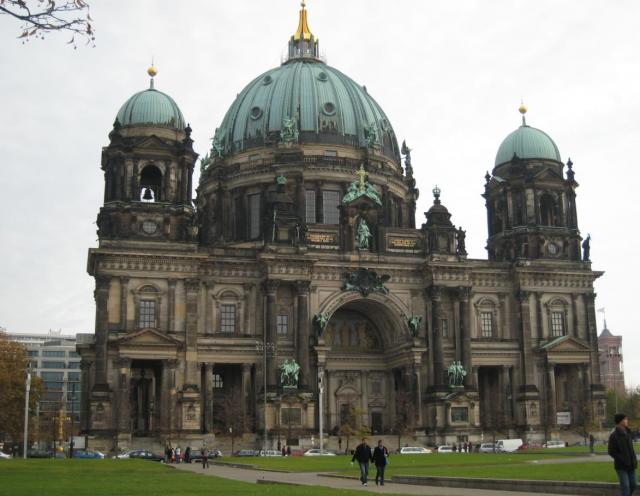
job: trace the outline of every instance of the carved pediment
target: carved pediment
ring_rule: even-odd
[[[589,345],[583,341],[572,336],[565,335],[554,339],[541,346],[541,350],[545,351],[549,354],[566,353],[588,353],[592,350]]]
[[[154,329],[144,329],[126,335],[118,340],[118,344],[121,346],[139,346],[143,347],[148,346],[179,347],[183,344],[176,339]]]
[[[136,144],[136,148],[148,149],[167,148],[167,143],[155,135],[151,135],[142,141]]]
[[[555,180],[559,179],[563,179],[560,175],[551,168],[547,167],[545,167],[534,175],[533,177],[537,180],[553,179]]]

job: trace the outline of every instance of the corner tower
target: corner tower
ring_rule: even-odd
[[[151,78],[149,88],[133,95],[123,104],[117,115],[111,132],[109,145],[103,149],[101,166],[105,176],[104,202],[98,217],[98,234],[101,246],[121,245],[126,242],[135,243],[151,241],[176,242],[192,241],[195,237],[194,222],[194,209],[192,203],[192,173],[197,154],[193,151],[190,126],[186,125],[181,111],[172,98],[154,87],[155,67],[151,66],[147,72]]]
[[[488,227],[488,255],[490,260],[541,259],[580,260],[580,241],[575,200],[575,190],[578,185],[574,178],[571,160],[567,162],[566,177],[558,148],[550,136],[540,130],[527,125],[525,117],[527,107],[521,104],[522,125],[504,139],[498,150],[492,174],[487,173],[484,195],[486,200]]]

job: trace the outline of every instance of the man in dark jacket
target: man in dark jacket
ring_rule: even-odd
[[[368,473],[369,463],[372,458],[372,454],[371,450],[366,441],[366,438],[362,438],[362,442],[357,446],[352,458],[352,463],[356,460],[358,461],[360,468],[360,480],[363,486],[367,486],[368,478]]]
[[[614,460],[614,467],[619,479],[621,491],[621,496],[631,496],[636,487],[636,476],[637,460],[628,426],[628,417],[622,413],[618,413],[614,415],[615,428],[610,435],[608,445],[608,453]]]
[[[379,440],[377,445],[373,451],[372,460],[376,467],[376,476],[375,480],[376,484],[384,485],[384,475],[385,467],[387,463],[388,452],[387,448],[383,445],[382,440]]]

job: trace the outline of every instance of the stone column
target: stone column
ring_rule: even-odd
[[[128,286],[129,278],[122,276],[120,278],[120,331],[127,331],[127,308]]]
[[[501,375],[502,389],[501,394],[504,394],[504,425],[510,425],[513,419],[513,385],[511,382],[511,375],[510,373],[511,367],[506,365],[501,365]]]
[[[298,325],[298,359],[301,369],[301,387],[307,387],[313,383],[310,376],[309,349],[310,328],[309,307],[309,299],[310,281],[297,281],[296,286],[297,291]]]
[[[458,292],[459,304],[459,316],[462,353],[462,362],[467,374],[464,378],[464,387],[472,387],[473,381],[471,372],[473,366],[472,361],[471,328],[470,324],[471,308],[470,298],[471,294],[471,288],[467,287],[460,287]]]
[[[361,404],[362,412],[361,421],[366,425],[370,425],[369,415],[368,400],[368,392],[369,388],[368,377],[368,371],[364,370],[360,372],[361,388],[362,393]]]
[[[422,392],[420,372],[420,361],[413,363],[413,372],[415,384],[416,404],[416,417],[417,425],[421,427],[423,426],[422,405]]]
[[[536,292],[534,293],[536,300],[536,326],[537,336],[538,340],[545,338],[544,333],[543,317],[542,300],[543,292]],[[551,339],[551,333],[549,329],[549,334],[546,339]]]
[[[548,422],[550,428],[556,425],[556,413],[557,409],[556,400],[555,368],[555,364],[551,363],[548,363],[547,370],[548,396],[547,401],[548,399]]]
[[[438,286],[431,286],[429,293],[432,303],[432,309],[431,344],[433,348],[433,374],[434,386],[438,387],[443,385],[443,374],[444,366],[440,325],[441,315],[441,298],[442,288]]]
[[[200,290],[200,281],[197,279],[185,279],[186,303],[186,329],[185,352],[185,371],[184,378],[185,387],[188,385],[196,385],[198,381],[196,367],[197,351],[198,311],[198,302]]]
[[[580,330],[581,328],[578,310],[578,304],[579,294],[571,294],[572,302],[571,300],[572,318],[572,335],[575,337],[586,340],[586,333],[583,335],[580,334]]]
[[[160,405],[160,426],[161,432],[170,434],[175,431],[176,423],[175,413],[177,408],[175,393],[175,372],[177,365],[177,360],[173,359],[169,359],[162,362],[162,377]]]
[[[213,371],[214,363],[203,363],[203,371],[204,375],[202,383],[202,388],[201,392],[203,416],[203,429],[205,433],[211,432],[212,427],[213,405]]]
[[[131,360],[126,358],[118,358],[115,363],[118,370],[118,375],[117,414],[115,421],[117,422],[117,428],[120,434],[131,434],[130,390]]]
[[[266,330],[265,334],[267,339],[267,343],[277,344],[277,313],[276,309],[277,301],[277,292],[280,282],[279,280],[267,279],[264,284],[264,288],[267,297],[266,320]],[[267,355],[267,378],[268,386],[277,386],[277,367],[275,353],[271,356]]]
[[[251,369],[252,365],[248,363],[242,364],[242,382],[241,386],[242,390],[242,405],[243,425],[245,425],[245,428],[250,429],[250,427],[247,421],[248,417],[251,413],[249,402],[254,395],[250,394],[251,388]]]
[[[95,363],[95,377],[93,387],[94,390],[110,390],[107,381],[107,371],[108,365],[107,361],[108,351],[108,301],[110,282],[110,278],[103,276],[96,276],[96,285],[94,295],[96,306],[95,339],[95,348],[96,352]]]
[[[530,297],[531,293],[527,291],[519,291],[518,296],[520,303],[520,334],[519,339],[521,347],[521,359],[523,384],[520,386],[525,386],[534,384],[533,369],[533,359],[531,349],[532,345],[531,340],[531,324]]]
[[[587,330],[587,340],[591,346],[590,359],[591,383],[594,384],[601,384],[600,373],[600,369],[598,349],[597,330],[595,307],[595,303],[596,293],[592,292],[584,294],[585,312],[585,319]]]
[[[175,321],[175,313],[176,279],[168,279],[168,299],[167,312],[168,310],[167,319],[167,329],[171,332],[176,332]]]

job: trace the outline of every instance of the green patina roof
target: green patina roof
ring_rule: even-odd
[[[506,137],[500,146],[495,161],[495,166],[511,161],[515,155],[521,159],[545,159],[561,161],[560,153],[555,143],[547,134],[540,130],[524,124]]]
[[[122,126],[130,125],[145,124],[166,126],[181,130],[185,130],[185,122],[181,111],[173,99],[166,94],[153,88],[139,92],[130,97],[120,109],[117,115],[117,119]]]
[[[316,59],[293,59],[278,67],[270,70],[257,77],[241,91],[226,114],[216,134],[223,146],[226,155],[264,144],[265,139],[273,140],[282,129],[283,119],[296,116],[301,143],[349,144],[358,147],[367,145],[364,129],[373,127],[377,134],[377,141],[385,154],[399,160],[398,146],[392,127],[384,112],[364,88],[339,71]]]

